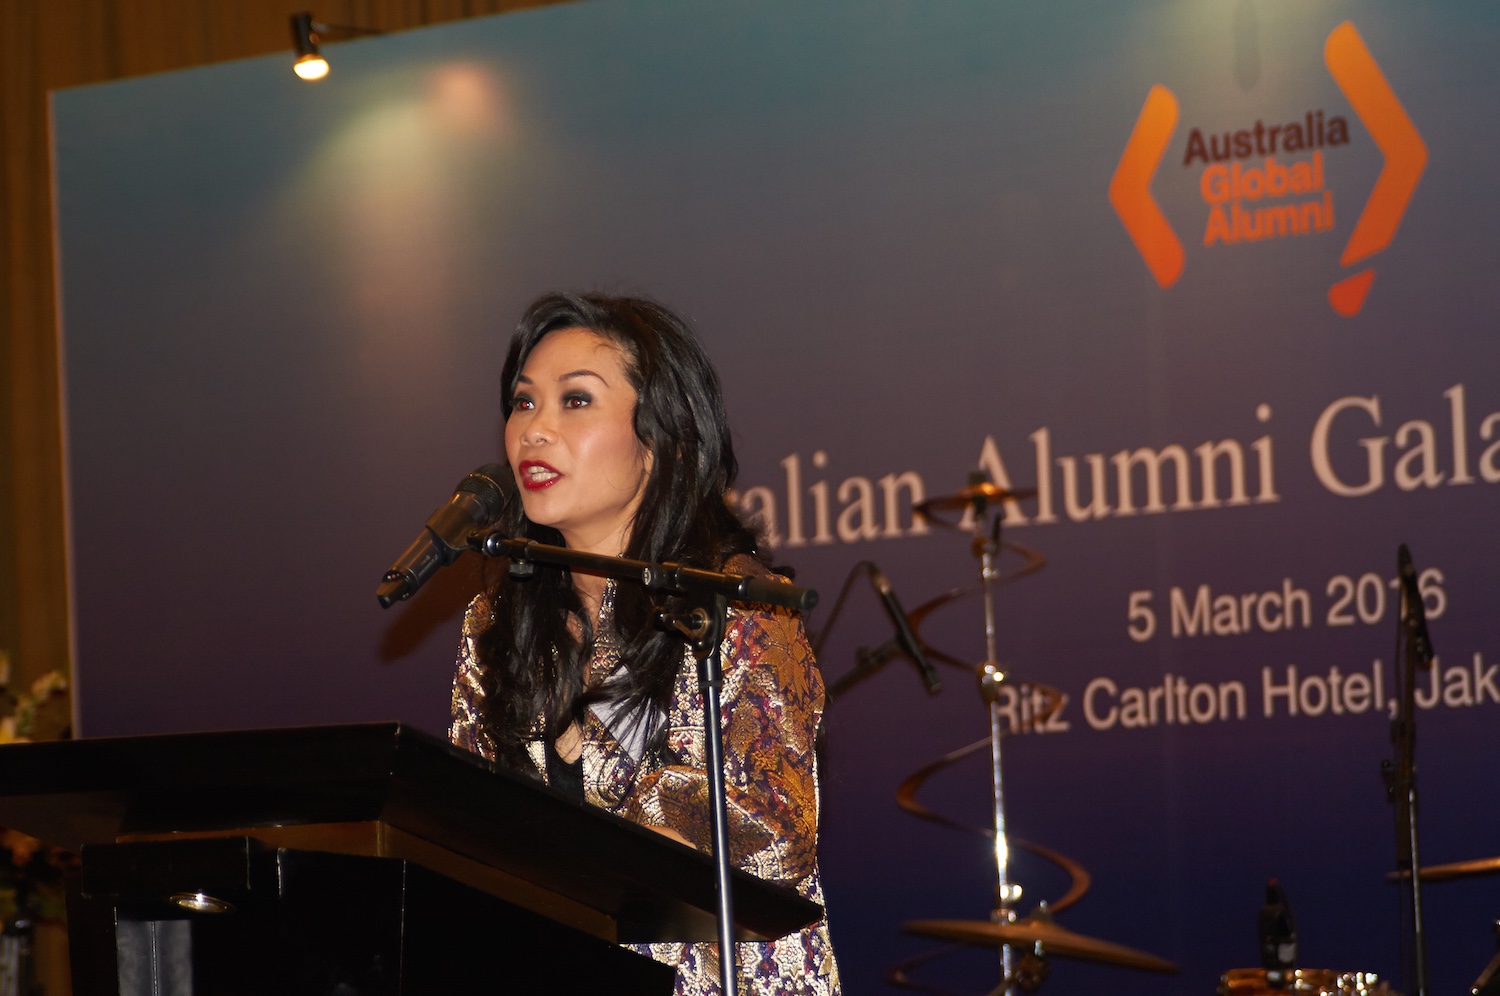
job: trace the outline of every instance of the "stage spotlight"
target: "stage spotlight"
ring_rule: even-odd
[[[295,73],[304,80],[316,80],[326,76],[329,68],[318,47],[318,37],[310,11],[291,15],[291,28],[296,54],[293,68]]]
[[[290,15],[290,23],[296,56],[293,67],[295,73],[304,80],[316,80],[325,77],[329,71],[329,64],[319,51],[320,36],[335,33],[345,37],[360,35],[374,35],[382,33],[378,30],[348,25],[329,25],[314,20],[311,12],[303,12]]]

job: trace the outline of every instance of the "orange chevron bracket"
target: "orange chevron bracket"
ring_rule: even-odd
[[[1153,276],[1162,288],[1170,287],[1182,275],[1185,257],[1183,247],[1150,191],[1151,182],[1169,143],[1179,117],[1179,104],[1171,90],[1157,83],[1150,90],[1109,186],[1109,200]]]
[[[1324,56],[1327,68],[1380,150],[1386,161],[1342,254],[1340,265],[1349,266],[1373,255],[1389,246],[1424,170],[1428,155],[1425,143],[1354,26],[1347,20],[1336,27],[1326,39]],[[1373,280],[1373,270],[1337,282],[1330,291],[1330,301],[1336,311],[1350,318],[1359,311]]]
[[[1352,317],[1358,313],[1373,282],[1375,271],[1371,268],[1362,271],[1350,277],[1335,282],[1328,291],[1329,302],[1337,313],[1346,317]]]

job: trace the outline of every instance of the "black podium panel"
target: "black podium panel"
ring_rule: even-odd
[[[248,837],[190,841],[88,846],[84,852],[84,875],[69,897],[69,919],[85,929],[71,931],[75,996],[262,996],[268,992],[303,996],[398,996],[417,993],[614,993],[632,996],[665,996],[673,990],[674,970],[400,859],[272,849]],[[223,902],[222,912],[196,912],[172,902],[173,895],[201,907]]]
[[[87,844],[197,835],[248,835],[276,846],[404,858],[611,941],[716,940],[713,870],[710,856],[516,775],[492,770],[485,762],[430,735],[393,723],[66,741],[0,746],[0,824],[77,851]],[[774,939],[818,920],[823,910],[790,889],[735,871],[734,887],[736,936],[742,940]]]
[[[710,856],[488,764],[426,733],[390,724],[52,742],[0,746],[0,824],[82,852],[82,874],[70,887],[69,909],[75,992],[82,996],[292,994],[563,993],[666,994],[672,990],[672,970],[618,946],[623,941],[713,941],[716,937],[713,869]],[[823,910],[790,890],[735,871],[735,934],[742,940],[773,939],[818,920]]]

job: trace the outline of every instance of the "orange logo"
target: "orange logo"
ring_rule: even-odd
[[[1351,266],[1389,246],[1427,162],[1426,145],[1353,25],[1346,21],[1334,29],[1325,43],[1325,65],[1380,149],[1386,162],[1340,259],[1341,266]],[[1329,290],[1329,301],[1337,312],[1350,318],[1359,312],[1375,275],[1372,267],[1335,283]]]
[[[1109,199],[1152,274],[1162,288],[1170,287],[1180,276],[1184,267],[1183,246],[1149,190],[1151,182],[1169,143],[1179,117],[1179,104],[1171,90],[1157,83],[1151,89],[1109,186]]]
[[[1215,135],[1208,144],[1194,128],[1185,165],[1200,157],[1206,164],[1200,186],[1210,210],[1204,246],[1325,231],[1333,227],[1333,193],[1324,188],[1323,144],[1338,145],[1348,141],[1341,117],[1324,121],[1320,110],[1297,122],[1225,133],[1221,150]],[[1424,169],[1427,156],[1425,144],[1353,25],[1344,21],[1329,34],[1324,51],[1326,67],[1382,153],[1385,162],[1341,257],[1340,264],[1348,268],[1389,246]],[[1110,183],[1109,200],[1157,283],[1165,290],[1177,281],[1186,265],[1183,245],[1151,193],[1151,183],[1169,145],[1179,117],[1179,102],[1171,90],[1159,84],[1152,86]],[[1360,311],[1374,279],[1373,267],[1334,282],[1328,293],[1330,304],[1340,314],[1350,318]],[[1314,195],[1304,202],[1263,207],[1241,206],[1265,198],[1300,194]],[[1240,163],[1252,150],[1266,154],[1261,167]],[[1307,160],[1285,160],[1285,153],[1313,149]],[[1280,133],[1284,148],[1275,147]]]

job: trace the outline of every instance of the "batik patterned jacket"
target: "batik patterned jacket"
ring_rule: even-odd
[[[814,757],[814,739],[824,699],[822,682],[798,615],[786,610],[758,607],[747,611],[731,608],[722,647],[726,793],[732,859],[737,866],[763,879],[789,885],[806,898],[823,904],[816,854],[819,793]],[[608,708],[592,707],[583,721],[581,754],[587,802],[643,825],[672,828],[703,851],[710,848],[702,695],[698,688],[696,661],[685,651],[667,718],[666,763],[651,764],[626,731],[623,745],[610,730]],[[841,988],[825,921],[771,943],[737,943],[738,992],[760,996],[837,996]],[[469,605],[453,691],[451,741],[490,760],[494,751],[481,725],[483,694],[474,640],[489,624],[489,606],[483,595]],[[716,944],[660,943],[631,946],[677,968],[676,996],[715,996],[721,992]],[[611,640],[601,637],[589,670],[595,680],[604,680],[622,665]],[[539,738],[531,743],[530,755],[539,778],[546,780],[545,744]],[[612,632],[609,592],[596,633]]]

